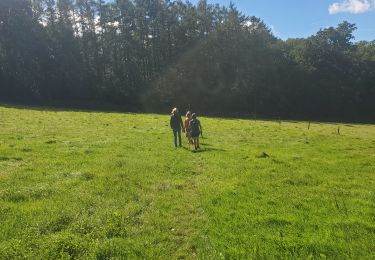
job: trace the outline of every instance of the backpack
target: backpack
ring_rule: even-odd
[[[192,134],[193,133],[200,133],[200,129],[199,126],[200,124],[198,120],[197,119],[193,119],[192,121],[191,119],[190,125]]]

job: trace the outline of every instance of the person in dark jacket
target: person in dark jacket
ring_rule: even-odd
[[[180,114],[179,113],[177,108],[173,108],[170,119],[170,127],[172,128],[174,136],[174,142],[176,149],[177,147],[177,135],[178,137],[178,141],[179,147],[182,147],[181,134],[181,130],[184,131],[184,128],[182,119]]]

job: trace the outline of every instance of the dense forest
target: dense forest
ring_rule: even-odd
[[[92,0],[0,0],[0,100],[4,102],[91,106],[107,104],[121,107],[128,110],[149,111],[167,111],[175,104],[184,110],[189,106],[200,113],[222,115],[258,115],[274,117],[337,120],[375,120],[375,42],[354,42],[353,33],[356,29],[356,25],[344,21],[336,27],[325,28],[305,39],[291,39],[284,41],[274,36],[268,26],[260,18],[243,15],[233,4],[228,6],[212,5],[203,0],[196,5],[180,0],[118,0],[114,1]]]

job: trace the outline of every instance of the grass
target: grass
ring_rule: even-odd
[[[0,108],[0,258],[67,258],[165,258],[296,258],[375,259],[375,125],[341,125],[339,136],[335,124],[312,123],[308,131],[306,122],[281,122],[201,118],[205,136],[201,152],[193,153],[185,143],[182,149],[173,149],[172,134],[168,126],[168,116],[112,113],[72,112],[8,108]]]

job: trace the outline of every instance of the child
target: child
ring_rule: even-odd
[[[199,143],[199,136],[202,131],[202,128],[200,122],[197,118],[196,114],[194,112],[192,115],[192,119],[190,122],[191,135],[192,137],[195,148],[195,150],[199,149],[200,148]]]
[[[192,144],[193,144],[193,140],[191,135],[191,131],[190,122],[192,118],[191,116],[191,112],[189,110],[186,115],[186,117],[184,123],[186,136],[187,138],[189,143]]]

